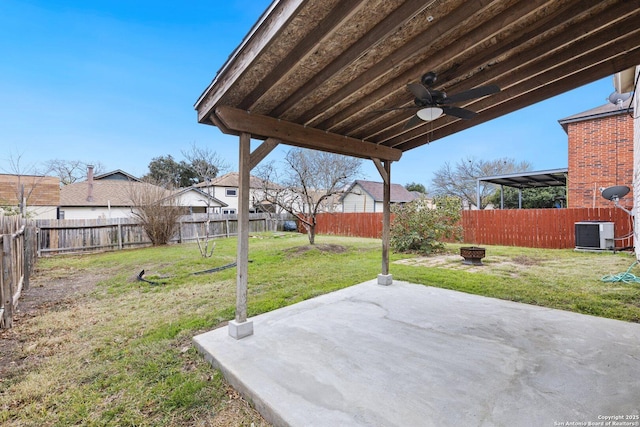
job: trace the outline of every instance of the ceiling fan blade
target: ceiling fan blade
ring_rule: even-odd
[[[467,120],[475,117],[476,113],[470,110],[458,107],[450,106],[440,106],[445,114],[463,119]]]
[[[448,104],[477,98],[489,95],[500,92],[500,88],[496,85],[488,85],[486,86],[482,86],[475,88],[462,92],[448,96],[447,97],[444,102]]]
[[[412,115],[412,117],[407,121],[403,127],[403,130],[407,130],[416,126],[425,123],[416,115]]]
[[[432,103],[432,97],[430,93],[427,88],[422,85],[418,83],[411,83],[407,85],[408,90],[417,98],[427,103]]]

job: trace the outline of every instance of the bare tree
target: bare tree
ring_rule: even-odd
[[[526,171],[531,169],[531,164],[525,161],[517,162],[513,159],[507,158],[502,158],[494,160],[480,160],[473,158],[467,158],[461,160],[453,166],[448,162],[442,167],[435,172],[431,187],[436,195],[447,196],[455,196],[466,202],[469,206],[477,204],[476,191],[477,193],[477,178],[487,176],[492,176]],[[485,183],[480,186],[480,196],[481,206],[477,207],[481,209],[485,207],[490,196],[494,193],[496,189],[495,185]]]
[[[189,150],[182,152],[183,156],[187,159],[198,181],[208,183],[214,178],[224,171],[228,170],[229,166],[217,153],[208,149],[200,148],[193,143]],[[211,257],[215,247],[215,243],[210,245],[211,200],[214,196],[213,191],[213,186],[207,185],[200,189],[208,195],[205,201],[206,207],[205,236],[201,239],[199,235],[196,236],[199,250],[203,257]]]
[[[86,177],[87,167],[91,164],[94,168],[94,174],[97,175],[104,173],[105,169],[104,165],[100,162],[86,162],[78,160],[68,160],[54,159],[46,162],[45,165],[47,170],[59,177],[62,185],[67,185],[75,182],[81,180]]]
[[[179,225],[179,217],[185,213],[184,207],[180,206],[178,198],[173,195],[172,192],[164,188],[147,182],[143,183],[130,182],[130,196],[132,204],[132,215],[140,220],[144,230],[154,246],[163,245],[168,244],[170,240],[175,234]]]
[[[280,207],[291,214],[296,216],[306,229],[310,244],[315,244],[316,218],[319,212],[332,210],[332,204],[337,196],[341,194],[347,186],[360,173],[361,159],[319,151],[297,148],[293,148],[286,153],[282,177],[278,176],[278,171],[273,162],[264,165],[259,168],[257,174],[264,184],[262,191],[263,201]]]
[[[189,163],[190,166],[199,182],[204,182],[209,179],[212,179],[229,169],[229,164],[220,157],[216,152],[206,148],[197,147],[195,144],[192,144],[189,150],[182,151],[182,154]]]

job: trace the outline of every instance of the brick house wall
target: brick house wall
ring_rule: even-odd
[[[568,208],[609,208],[613,203],[601,197],[600,189],[616,185],[624,185],[633,188],[634,146],[634,128],[633,119],[627,112],[627,108],[620,109],[612,103],[560,121],[568,135],[568,158],[567,203]],[[620,205],[630,209],[633,204],[633,190],[630,194],[621,199]]]

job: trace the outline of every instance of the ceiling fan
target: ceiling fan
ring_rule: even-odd
[[[500,88],[495,85],[490,85],[482,86],[448,96],[444,91],[436,90],[432,88],[438,78],[435,72],[428,72],[422,76],[420,83],[412,83],[408,84],[407,88],[415,97],[414,101],[415,105],[410,107],[397,108],[400,109],[419,109],[404,125],[404,129],[408,129],[424,122],[435,120],[443,114],[445,114],[463,119],[472,119],[477,113],[464,108],[453,106],[451,104],[490,95],[499,92]]]

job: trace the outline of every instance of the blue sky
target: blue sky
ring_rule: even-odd
[[[152,158],[170,154],[179,161],[192,144],[211,148],[237,171],[237,138],[224,135],[214,127],[198,124],[193,105],[228,57],[268,6],[271,0],[178,1],[121,0],[0,0],[0,172],[10,172],[9,158],[21,156],[22,171],[52,159],[77,160],[102,163],[109,170],[121,169],[137,176],[145,174]],[[429,187],[433,172],[447,162],[454,163],[468,156],[488,160],[505,157],[531,162],[535,170],[567,167],[567,138],[557,120],[602,105],[613,90],[612,78],[606,78],[530,107],[405,153],[400,161],[392,164],[392,182],[403,184],[416,181]],[[375,167],[368,161],[363,164],[363,179],[380,180]],[[272,153],[266,160],[277,160],[288,147],[283,147]]]

